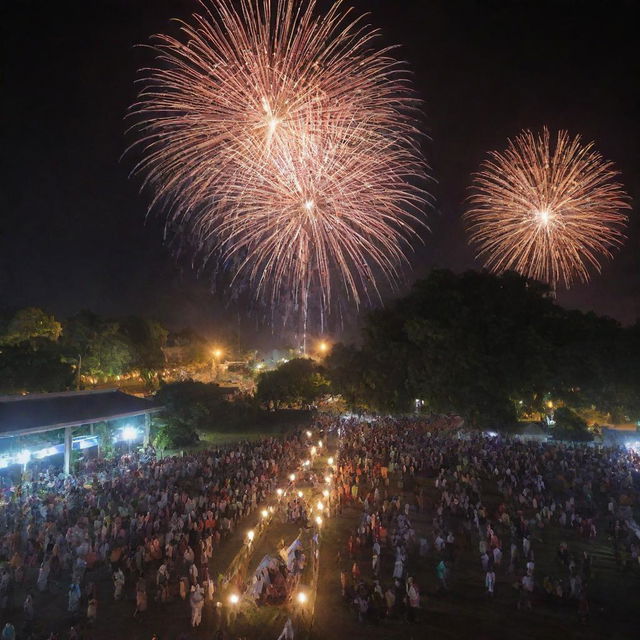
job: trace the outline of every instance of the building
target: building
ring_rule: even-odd
[[[30,394],[22,396],[0,396],[0,440],[10,439],[56,431],[64,431],[64,444],[44,447],[36,451],[20,450],[11,454],[0,457],[0,468],[4,468],[12,464],[27,464],[31,458],[38,459],[59,453],[64,453],[64,473],[70,473],[71,452],[75,449],[85,449],[98,444],[96,436],[91,435],[74,441],[73,430],[78,427],[127,418],[144,416],[144,426],[142,437],[145,444],[149,442],[150,426],[150,416],[163,409],[152,400],[131,395],[118,390],[101,390],[39,394]],[[139,434],[125,433],[124,437],[134,439]]]

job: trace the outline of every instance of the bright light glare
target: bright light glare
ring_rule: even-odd
[[[301,592],[297,594],[297,599],[300,604],[304,604],[306,603],[308,599],[306,593],[302,592]]]
[[[138,432],[134,427],[128,426],[123,428],[121,433],[122,435],[122,439],[126,441],[132,441],[136,439]]]
[[[239,600],[239,596],[236,594],[231,594],[229,597],[229,602],[233,605],[234,605],[238,604]]]

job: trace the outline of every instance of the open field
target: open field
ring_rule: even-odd
[[[536,555],[536,591],[532,611],[517,609],[518,593],[512,585],[518,578],[507,573],[507,561],[496,573],[495,597],[491,599],[486,595],[476,536],[459,550],[451,576],[449,593],[439,593],[435,571],[439,558],[433,548],[424,560],[411,556],[408,566],[416,569],[411,573],[421,588],[422,608],[418,624],[389,620],[359,624],[353,608],[341,597],[338,552],[343,556],[342,565],[350,572],[352,560],[347,553],[346,540],[360,522],[361,508],[347,507],[341,516],[329,521],[323,536],[316,613],[312,636],[315,640],[365,638],[372,640],[416,640],[424,638],[494,640],[503,638],[529,640],[549,638],[582,639],[616,638],[620,640],[637,637],[638,615],[634,604],[640,596],[640,576],[637,569],[633,575],[626,574],[616,563],[604,522],[598,522],[599,532],[594,541],[576,537],[573,532],[554,526],[544,529],[533,545]],[[562,575],[554,554],[562,541],[568,543],[570,551],[576,554],[586,550],[593,558],[593,577],[589,591],[590,615],[586,626],[579,621],[576,603],[560,603],[549,601],[541,589],[542,578]],[[425,535],[432,541],[432,508],[418,514],[414,507],[410,516],[418,535]],[[353,559],[359,563],[363,579],[372,582],[371,553],[368,547]],[[391,551],[384,552],[380,578],[383,588],[392,583],[393,559]],[[418,478],[418,482],[424,486],[428,505],[440,497],[432,479]],[[490,509],[497,506],[499,499],[494,487],[485,485],[483,499]],[[405,487],[404,499],[415,506],[412,487]],[[502,540],[508,539],[508,532],[496,527]],[[391,489],[396,485],[392,478]]]

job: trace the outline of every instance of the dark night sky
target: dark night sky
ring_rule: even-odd
[[[139,181],[127,179],[132,161],[119,159],[126,145],[123,117],[134,97],[136,69],[151,62],[151,53],[133,45],[147,42],[150,35],[167,29],[171,17],[187,17],[197,6],[196,0],[111,0],[77,1],[11,0],[0,8],[2,31],[0,211],[0,306],[39,305],[63,316],[86,307],[105,314],[136,313],[153,315],[176,328],[190,323],[207,332],[223,323],[241,321],[245,329],[256,325],[244,308],[226,305],[224,295],[211,295],[206,277],[198,279],[187,261],[176,261],[164,241],[159,220],[146,218],[147,197],[138,193]],[[436,200],[424,246],[416,254],[408,283],[435,265],[459,270],[479,266],[468,249],[460,220],[469,179],[488,149],[499,148],[522,127],[567,128],[597,142],[598,149],[622,171],[622,180],[635,203],[627,245],[592,283],[559,295],[563,304],[606,313],[628,323],[640,315],[640,226],[636,218],[640,191],[640,72],[636,23],[631,14],[636,2],[561,0],[352,0],[346,3],[371,12],[370,23],[383,29],[383,43],[402,45],[399,55],[410,63],[425,110],[431,140],[424,148],[438,183],[431,188]]]

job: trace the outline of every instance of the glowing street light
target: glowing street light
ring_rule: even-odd
[[[329,495],[329,491],[325,489],[324,491],[323,489],[323,493],[322,491],[324,497],[327,498]]]
[[[215,348],[212,352],[213,355],[216,360],[218,360],[222,357],[223,353],[223,351],[219,348]]]
[[[255,535],[255,532],[252,530],[249,530],[247,533],[247,537],[250,544],[254,539]]]
[[[276,492],[279,498],[280,497],[283,495],[283,489],[279,488],[276,491]]]
[[[312,434],[311,431],[306,431],[306,434],[308,438],[311,438]]]
[[[331,483],[331,477],[327,475],[324,479],[327,484]]]
[[[323,520],[321,516],[317,516],[315,519],[316,523],[318,526],[319,527],[321,527],[323,523]]]
[[[295,474],[293,472],[291,475],[290,473],[289,480],[292,482],[294,482],[296,478]]]
[[[302,491],[298,491],[297,494],[299,498],[302,498],[303,494],[303,492]]]
[[[320,353],[324,355],[328,352],[329,348],[329,344],[325,341],[321,341],[318,345],[318,349]]]
[[[303,592],[299,592],[297,595],[297,600],[299,604],[303,605],[307,603],[308,599],[307,594]]]
[[[333,457],[329,457],[328,459],[328,463],[329,465],[333,465],[334,463],[334,459]]]
[[[234,593],[229,596],[229,601],[231,605],[237,605],[239,602],[239,595]]]
[[[317,505],[318,510],[322,511],[324,508],[323,502],[319,501],[318,500]]]
[[[263,519],[266,519],[268,517],[269,513],[267,509],[263,509],[261,513]]]
[[[318,448],[322,448],[323,447],[323,443],[322,440],[319,440],[318,443]]]

